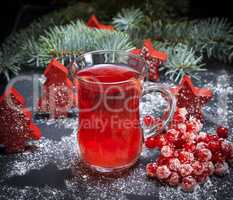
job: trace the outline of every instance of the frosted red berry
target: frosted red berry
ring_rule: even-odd
[[[168,162],[168,166],[170,170],[177,172],[180,168],[181,164],[179,160],[180,159],[174,158],[170,158]]]
[[[145,146],[148,148],[153,148],[157,147],[158,141],[159,140],[155,137],[150,137],[146,138],[145,142]]]
[[[170,186],[178,186],[180,182],[180,177],[178,173],[176,172],[172,172],[170,176],[167,181]]]
[[[218,153],[213,154],[212,161],[215,163],[220,163],[224,161],[225,159],[225,155],[224,155],[220,152],[216,152]]]
[[[186,177],[185,176],[182,180],[181,186],[184,191],[189,192],[194,190],[197,184],[197,182],[194,177],[190,176]]]
[[[203,162],[206,161],[210,161],[212,158],[212,154],[210,150],[206,148],[202,149],[201,149],[197,151],[197,156],[198,160],[203,161]]]
[[[192,164],[193,172],[192,171],[193,175],[198,176],[202,174],[203,174],[204,170],[205,172],[205,167],[202,162],[198,161],[196,161]]]
[[[155,121],[154,117],[150,115],[146,115],[143,120],[145,126],[149,127],[154,125]]]
[[[217,135],[221,138],[227,138],[228,136],[228,128],[224,127],[218,127],[217,130]]]
[[[185,143],[183,146],[184,150],[188,152],[194,152],[195,148],[196,150],[196,145],[193,143]]]
[[[165,165],[161,165],[163,166],[158,166],[158,168],[156,170],[156,177],[161,180],[163,179],[167,179],[171,174],[171,172],[167,166]]]
[[[146,172],[149,177],[155,177],[156,175],[157,164],[155,163],[148,163],[146,167]]]
[[[221,162],[223,163],[216,163],[215,165],[215,169],[214,173],[219,176],[222,176],[228,173],[229,173],[229,167],[227,163],[225,162]]]
[[[213,174],[215,170],[215,166],[214,166],[213,162],[209,161],[205,162],[203,162],[204,168],[204,173],[210,176],[211,175]]]
[[[190,163],[194,160],[194,156],[193,153],[185,151],[182,151],[180,152],[178,157],[181,163]]]
[[[208,144],[208,148],[210,149],[212,153],[219,152],[220,152],[221,148],[220,143],[219,141],[210,141]]]
[[[170,146],[166,145],[167,146],[163,146],[161,149],[161,155],[165,157],[171,157],[173,154],[173,150]]]
[[[180,175],[183,177],[184,177],[188,176],[192,174],[193,170],[192,166],[189,164],[181,164],[179,171]]]

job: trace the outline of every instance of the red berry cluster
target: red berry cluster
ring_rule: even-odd
[[[223,127],[217,128],[217,134],[211,135],[204,132],[200,132],[202,125],[199,120],[193,118],[187,119],[186,116],[187,113],[185,108],[179,108],[176,112],[169,128],[165,133],[148,138],[145,142],[146,148],[158,148],[162,151],[159,157],[154,163],[149,163],[146,168],[148,176],[157,178],[158,180],[171,186],[180,186],[185,191],[192,191],[198,183],[204,182],[207,178],[213,174],[220,175],[225,175],[228,171],[228,162],[233,161],[233,144],[226,140],[228,136],[228,129]]]

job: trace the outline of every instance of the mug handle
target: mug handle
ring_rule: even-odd
[[[169,112],[165,119],[163,120],[162,125],[156,125],[156,124],[151,127],[149,127],[149,131],[146,136],[144,135],[145,139],[146,138],[156,135],[156,130],[158,130],[158,126],[160,131],[164,129],[170,121],[172,118],[174,114],[176,107],[176,101],[175,97],[168,88],[167,89],[164,85],[158,84],[155,85],[146,87],[143,92],[142,96],[143,96],[150,93],[155,92],[160,92],[164,97],[167,100],[168,104],[168,108]]]

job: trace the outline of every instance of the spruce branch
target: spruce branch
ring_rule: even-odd
[[[194,31],[190,32],[191,44],[195,49],[200,51],[205,54],[208,58],[213,57],[221,61],[227,62],[231,62],[232,60],[233,48],[233,28],[231,23],[229,23],[227,19],[214,18],[210,19],[210,18],[205,20],[199,21],[194,24],[193,30]]]
[[[166,70],[165,75],[169,77],[170,79],[176,81],[174,82],[179,82],[185,74],[187,74],[196,78],[197,78],[194,73],[199,72],[206,70],[202,68],[204,65],[202,62],[203,57],[201,56],[197,56],[192,48],[190,48],[186,45],[182,44],[178,44],[173,47],[171,47],[164,43],[155,43],[159,49],[167,52],[169,56],[168,57],[168,62],[164,63],[161,69],[162,70]]]
[[[130,8],[126,9],[123,8],[113,19],[113,24],[116,29],[120,31],[126,31],[138,29],[143,25],[145,19],[144,19],[145,17],[142,11],[139,9]]]
[[[131,43],[127,34],[122,32],[112,31],[93,29],[86,26],[83,22],[79,20],[68,25],[60,26],[55,26],[51,28],[47,31],[45,35],[41,36],[37,45],[30,44],[26,46],[29,47],[27,56],[29,61],[35,61],[31,63],[39,66],[43,66],[48,63],[52,56],[61,59],[68,56],[77,56],[84,52],[102,49],[103,50],[125,50],[132,49],[133,47],[132,43]]]

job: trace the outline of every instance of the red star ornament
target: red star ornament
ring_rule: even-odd
[[[177,108],[181,108],[185,107],[188,113],[188,117],[194,117],[199,120],[203,122],[204,119],[202,111],[202,107],[211,99],[213,95],[212,91],[208,88],[200,88],[193,86],[193,84],[190,77],[186,75],[185,75],[179,85],[173,88],[171,88],[172,93],[176,96],[177,104]]]
[[[37,125],[32,122],[32,114],[29,110],[24,107],[25,105],[24,103],[25,101],[23,97],[16,89],[12,87],[7,89],[0,99],[0,119],[1,123],[0,136],[0,144],[4,145],[6,153],[12,153],[21,152],[25,150],[29,146],[28,142],[32,140],[39,140],[41,136],[40,130]]]
[[[141,55],[147,62],[149,66],[149,78],[151,81],[155,81],[159,79],[159,70],[158,70],[160,65],[166,61],[168,56],[167,55],[165,52],[161,52],[154,48],[152,43],[150,39],[148,39],[144,41],[144,45],[142,49],[136,49],[131,52],[134,54]]]
[[[114,29],[112,25],[107,25],[100,23],[96,16],[94,15],[92,15],[89,19],[87,23],[87,26],[93,28],[105,30],[109,30],[113,31]]]

